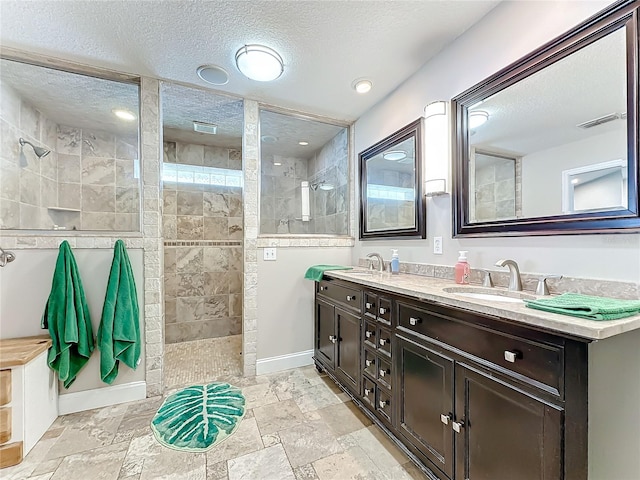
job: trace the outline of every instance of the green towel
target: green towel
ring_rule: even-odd
[[[308,268],[305,274],[304,278],[309,280],[318,281],[322,280],[324,271],[333,270],[349,270],[354,268],[347,266],[331,265],[315,265]]]
[[[45,309],[42,320],[42,328],[48,328],[52,341],[52,345],[48,353],[48,364],[50,368],[56,371],[65,388],[69,387],[74,381],[78,373],[88,361],[94,349],[95,345],[90,315],[76,262],[68,242],[64,240],[60,246],[52,282],[52,288]]]
[[[136,288],[132,268],[123,241],[117,239],[114,250],[114,256],[109,277],[100,326],[98,330],[98,345],[100,352],[100,372],[102,380],[106,383],[111,384],[117,376],[120,362],[135,370],[139,363],[141,348],[139,321],[139,309]]]
[[[623,300],[593,296],[584,295],[575,293],[566,293],[556,297],[531,301],[526,302],[526,306],[531,308],[593,320],[613,320],[640,314],[640,301],[630,300]]]

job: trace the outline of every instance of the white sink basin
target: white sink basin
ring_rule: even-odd
[[[514,303],[523,303],[524,300],[535,300],[535,296],[524,293],[511,291],[497,290],[469,287],[448,287],[443,289],[446,293],[452,293],[458,296],[468,298],[495,302]]]

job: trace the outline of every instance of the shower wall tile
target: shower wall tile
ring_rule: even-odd
[[[84,212],[81,213],[81,220],[82,230],[97,230],[101,231],[108,230],[115,230],[115,213],[110,213],[104,212],[100,213]]]
[[[164,239],[167,240],[173,240],[177,239],[177,218],[174,214],[173,216],[163,216],[163,226],[162,230]]]
[[[235,271],[229,272],[227,274],[228,290],[230,294],[238,294],[242,293],[242,286],[243,276],[242,272]]]
[[[122,188],[116,187],[116,213],[137,213],[140,209],[140,205],[139,192],[137,188],[131,187]]]
[[[118,137],[116,140],[116,148],[115,157],[116,159],[127,160],[133,161],[138,159],[138,155],[137,138],[122,138]]]
[[[163,142],[163,163],[176,163],[176,142]]]
[[[138,213],[115,213],[115,230],[120,231],[134,231],[139,230],[140,222]]]
[[[243,221],[242,217],[230,217],[227,219],[228,223],[228,238],[231,240],[243,240]]]
[[[229,272],[207,272],[203,274],[204,286],[204,295],[208,296],[212,295],[229,294]]]
[[[41,205],[40,198],[41,176],[35,173],[25,170],[23,170],[20,175],[20,202],[23,203],[39,207]]]
[[[110,186],[82,185],[82,212],[111,212],[115,213],[115,186]]]
[[[80,184],[76,184],[58,183],[58,206],[64,208],[77,209],[81,209],[82,199],[82,190]]]
[[[204,162],[204,145],[200,145],[180,143],[176,143],[176,159],[177,163],[193,165],[202,166]]]
[[[89,157],[85,155],[82,159],[82,183],[85,185],[115,185],[115,173],[116,167],[114,158]]]
[[[80,157],[76,155],[58,154],[57,173],[57,178],[60,182],[69,183],[81,183],[81,173],[82,173]]]
[[[163,190],[163,214],[165,219],[170,216],[174,216],[177,215],[177,191]]]
[[[217,191],[206,191],[203,198],[204,204],[203,214],[207,217],[224,217],[229,215],[229,205],[227,196]],[[216,238],[215,236],[210,238]]]
[[[203,247],[176,247],[176,271],[179,273],[199,273],[203,271],[203,258],[207,258],[203,254]]]
[[[224,294],[222,295],[214,295],[205,297],[204,310],[206,317],[210,319],[214,318],[223,317],[229,317],[229,294]]]
[[[4,159],[0,159],[0,171],[3,173],[0,176],[0,198],[14,201],[19,198],[20,186],[20,170],[18,165],[12,161],[2,158]]]
[[[231,149],[233,150],[229,150],[229,163],[228,168],[235,170],[242,170],[242,154],[240,150],[235,150]]]
[[[81,156],[82,150],[82,133],[81,129],[62,125],[58,125],[57,142],[57,146],[56,150],[58,154],[64,154]]]
[[[229,164],[229,150],[225,148],[210,146],[204,146],[204,161],[203,163],[205,166],[221,168],[228,168]]]
[[[204,297],[176,297],[176,322],[180,323],[202,321],[204,316]]]
[[[20,206],[19,202],[7,200],[3,199],[0,203],[0,227],[4,229],[14,229],[19,228],[20,224]]]
[[[203,225],[203,217],[193,216],[179,216],[177,218],[177,238],[183,240],[202,240],[204,228]]]
[[[227,239],[229,236],[228,217],[204,217],[204,238],[209,239]]]
[[[138,189],[139,179],[135,178],[135,164],[138,160],[115,160],[115,181],[118,186],[134,186]]]
[[[177,191],[177,215],[203,216],[203,192],[191,192]]]
[[[229,257],[230,249],[223,247],[207,247],[204,251],[203,271],[208,272],[226,272],[230,270],[229,265]]]
[[[177,276],[177,282],[176,297],[185,297],[204,296],[204,279],[202,273],[179,273]]]
[[[82,134],[82,150],[81,150],[83,157],[100,157],[114,159],[115,157],[115,135],[107,132],[94,131],[83,129]]]
[[[30,205],[28,204],[20,203],[20,227],[27,229],[35,229],[40,228],[41,210],[39,206]]]
[[[56,181],[46,177],[42,177],[41,182],[41,205],[45,208],[49,206],[57,206],[58,202],[57,198],[58,190],[58,185]]]

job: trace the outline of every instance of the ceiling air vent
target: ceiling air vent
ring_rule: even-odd
[[[616,113],[612,113],[601,117],[584,122],[576,125],[578,128],[587,129],[603,124],[622,118],[621,114]]]
[[[201,133],[209,134],[214,135],[217,133],[217,125],[215,124],[208,123],[196,121],[193,121],[193,125],[194,131]]]

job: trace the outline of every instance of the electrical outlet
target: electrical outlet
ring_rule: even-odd
[[[268,248],[264,248],[263,260],[267,261],[276,261],[276,248],[274,247],[270,247]]]
[[[441,255],[443,253],[442,238],[443,237],[434,237],[433,240],[433,253]]]

